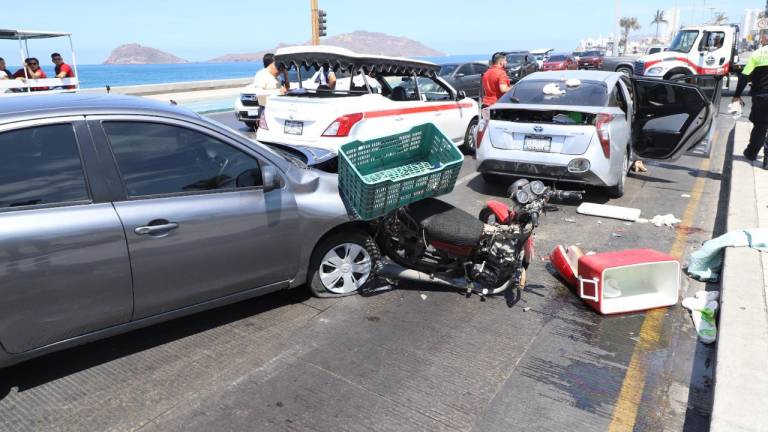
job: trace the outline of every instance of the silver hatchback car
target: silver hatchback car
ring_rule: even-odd
[[[368,281],[376,251],[365,225],[352,221],[338,193],[337,176],[306,168],[301,161],[248,140],[231,130],[183,108],[139,98],[104,95],[55,94],[4,98],[0,106],[0,351],[0,366],[5,366],[52,351],[269,292],[307,284],[316,296],[350,295]]]

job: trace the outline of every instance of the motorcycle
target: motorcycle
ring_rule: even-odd
[[[483,300],[488,296],[502,293],[512,286],[519,292],[525,287],[526,271],[533,257],[534,231],[538,226],[541,214],[547,211],[550,199],[581,199],[581,192],[560,191],[546,187],[541,181],[518,180],[509,189],[512,207],[498,201],[488,201],[477,217],[438,199],[428,198],[393,211],[377,223],[377,242],[381,251],[387,258],[379,270],[379,275],[395,283],[402,280],[437,284],[464,291],[468,297],[474,293],[480,295]]]

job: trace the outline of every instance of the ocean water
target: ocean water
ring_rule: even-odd
[[[197,63],[175,64],[125,65],[78,65],[77,68],[82,88],[93,88],[107,86],[129,86],[133,85],[196,81],[252,77],[262,66],[262,62],[234,62],[232,63]],[[458,55],[438,57],[424,57],[421,59],[441,64],[446,63],[470,61],[487,59],[490,55]],[[53,64],[43,64],[43,69],[49,77],[53,75]],[[8,70],[17,71],[19,65],[8,65]]]

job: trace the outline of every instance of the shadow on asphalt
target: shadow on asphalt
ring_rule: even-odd
[[[682,170],[687,171],[690,176],[698,178],[703,177],[714,180],[718,181],[722,181],[722,174],[710,171],[702,171],[683,166],[663,163],[656,163],[655,165],[666,169],[673,170]]]
[[[102,364],[221,326],[288,305],[304,302],[310,298],[308,290],[304,286],[290,290],[277,292],[169,321],[50,354],[4,369],[0,371],[0,400],[6,397],[12,388],[17,387],[20,392],[45,384]]]
[[[499,178],[499,182],[490,183],[486,182],[481,176],[477,176],[467,183],[467,187],[473,191],[478,193],[500,198],[508,198],[507,190],[512,183],[517,179],[512,177],[506,178]],[[556,186],[556,189],[570,191],[586,191],[582,201],[585,202],[604,204],[612,200],[599,188],[576,183],[544,181],[547,186],[552,187]],[[576,201],[574,202],[557,202],[556,205],[570,205],[577,206],[581,202]]]

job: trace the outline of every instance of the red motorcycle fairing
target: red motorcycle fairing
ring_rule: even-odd
[[[488,200],[486,205],[494,214],[499,224],[507,224],[511,222],[510,219],[514,219],[514,211],[511,211],[508,206],[498,201],[492,200]]]
[[[533,233],[526,242],[524,246],[524,263],[531,264],[534,254],[534,244],[535,242]]]
[[[450,253],[457,256],[465,257],[469,257],[472,253],[474,246],[461,246],[435,240],[431,240],[430,244],[437,249]]]

